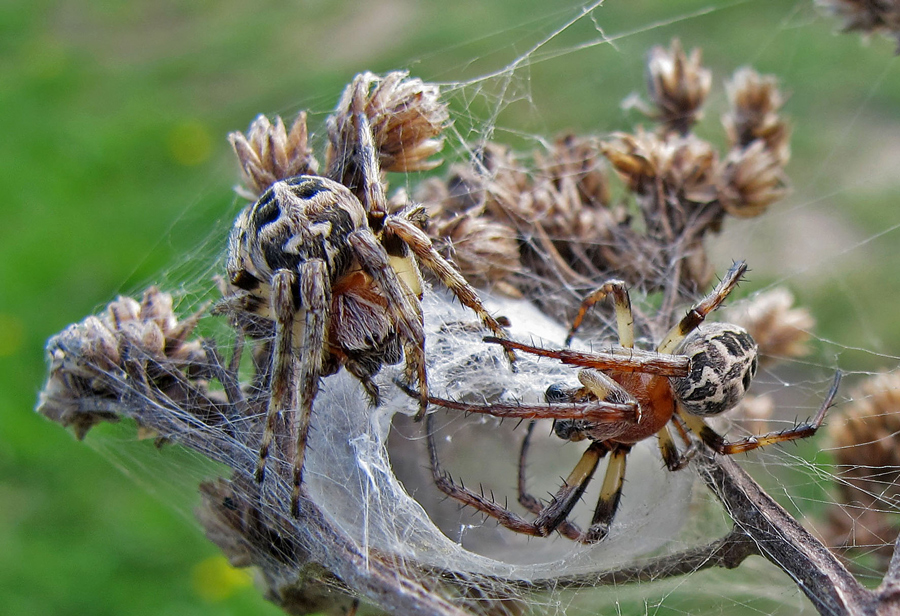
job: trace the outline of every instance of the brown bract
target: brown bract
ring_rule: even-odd
[[[361,121],[367,122],[380,172],[408,172],[432,169],[442,162],[432,157],[443,147],[442,131],[447,127],[449,117],[446,103],[440,100],[439,87],[416,78],[410,78],[407,72],[395,71],[381,77],[368,72],[358,75],[345,90],[334,112],[326,121],[329,141],[326,152],[324,176],[342,183],[357,192],[363,172],[358,168]],[[301,175],[318,175],[319,167],[310,139],[306,112],[300,112],[289,130],[278,115],[272,120],[263,115],[257,116],[246,133],[232,132],[229,138],[240,165],[244,186],[236,188],[238,194],[253,201],[275,182]]]
[[[443,140],[440,136],[447,124],[449,117],[446,104],[440,100],[438,87],[415,78],[409,78],[407,72],[395,71],[382,78],[368,72],[358,75],[345,90],[333,114],[327,120],[329,143],[327,154],[326,174],[352,188],[358,184],[360,171],[355,168],[359,155],[348,148],[346,144],[358,142],[357,134],[360,129],[360,120],[363,116],[370,126],[379,164],[382,172],[408,172],[432,169],[440,164],[440,160],[430,159],[443,147]]]
[[[205,363],[206,355],[199,341],[188,341],[200,315],[199,311],[180,322],[174,314],[172,296],[151,286],[144,294],[141,302],[122,296],[109,305],[105,314],[98,317],[90,316],[50,339],[47,346],[50,363],[50,376],[40,399],[37,410],[45,416],[66,426],[72,425],[79,440],[100,421],[115,421],[115,415],[104,408],[104,401],[114,404],[120,399],[122,386],[136,373],[142,374],[140,381],[151,381],[162,390],[172,391],[170,387],[190,372],[203,372],[196,367]],[[86,411],[85,399],[97,408]]]
[[[758,344],[762,365],[769,364],[782,359],[802,357],[807,354],[811,332],[815,326],[815,320],[806,308],[794,307],[794,298],[790,291],[782,286],[757,295],[731,316],[733,322],[745,328]]]
[[[895,0],[816,0],[818,4],[843,19],[842,30],[847,31],[859,31],[868,34],[881,33],[896,39],[900,42],[900,4]]]
[[[892,554],[892,543],[897,534],[897,517],[891,513],[900,495],[900,397],[900,374],[884,373],[867,378],[851,395],[852,403],[833,415],[828,426],[828,434],[837,467],[835,475],[841,480],[834,482],[841,507],[835,507],[829,513],[827,525],[822,529],[829,544],[835,547],[864,549],[867,554],[874,552],[879,558],[881,566],[886,566]]]
[[[682,137],[672,134],[663,136],[639,130],[636,135],[621,133],[615,134],[612,140],[604,142],[602,151],[631,191],[640,197],[648,197],[654,200],[662,200],[683,205],[688,203],[703,204],[711,202],[716,199],[715,175],[717,156],[711,145],[693,135]]]
[[[722,163],[719,179],[720,202],[725,211],[734,216],[742,218],[754,217],[763,213],[769,205],[785,197],[789,191],[788,182],[782,166],[776,155],[766,147],[766,142],[757,139],[748,148],[732,150]]]
[[[772,76],[762,76],[750,67],[744,67],[736,71],[731,80],[726,83],[726,87],[730,108],[723,116],[722,121],[731,148],[745,148],[758,139],[765,142],[765,149],[769,150],[781,166],[786,165],[790,157],[790,125],[778,114],[784,102],[783,97],[777,87],[777,80]]]
[[[266,116],[260,115],[252,122],[246,135],[239,132],[231,132],[228,137],[240,163],[242,176],[245,186],[235,188],[240,195],[250,200],[254,200],[278,180],[299,175],[317,174],[318,165],[308,141],[309,137],[306,112],[300,112],[288,132],[281,117],[275,115],[274,124]]]
[[[648,87],[652,105],[643,104],[644,112],[659,123],[654,127],[614,133],[605,138],[567,134],[528,155],[517,155],[505,146],[490,142],[471,147],[474,155],[467,165],[454,165],[447,180],[431,180],[415,196],[426,205],[432,218],[428,228],[433,237],[444,238],[444,252],[454,257],[462,272],[480,284],[511,295],[533,296],[553,307],[553,313],[566,320],[582,295],[606,278],[615,277],[647,292],[666,291],[665,309],[686,301],[709,286],[713,273],[703,242],[708,233],[717,233],[728,215],[741,218],[757,216],[789,192],[784,166],[789,159],[789,126],[780,114],[783,101],[775,79],[741,68],[728,85],[729,110],[723,117],[729,148],[723,152],[693,132],[711,88],[711,72],[702,66],[700,50],[686,54],[677,39],[667,48],[655,47],[648,58]],[[625,190],[616,190],[608,168],[612,168]]]
[[[658,45],[651,50],[647,61],[648,91],[652,104],[657,108],[651,116],[665,126],[668,131],[673,131],[679,134],[686,134],[695,123],[702,119],[702,107],[710,91],[712,80],[712,72],[702,66],[702,51],[698,48],[693,49],[688,57],[679,41],[674,39],[669,49]]]

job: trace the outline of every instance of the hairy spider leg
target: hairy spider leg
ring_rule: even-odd
[[[718,308],[721,304],[734,289],[747,269],[746,263],[741,261],[735,263],[711,292],[703,299],[691,308],[687,313],[676,325],[672,327],[657,348],[658,353],[672,354],[685,338],[701,324],[709,313]]]
[[[587,531],[577,539],[586,543],[593,543],[601,540],[607,536],[612,521],[620,503],[626,468],[626,457],[632,446],[628,445],[603,442],[604,449],[611,452],[591,523]],[[612,295],[616,319],[619,346],[629,349],[634,348],[634,319],[630,296],[622,280],[610,280],[584,299],[573,321],[565,342],[567,347],[589,309],[609,295]],[[604,373],[593,369],[587,368],[578,373],[579,381],[589,390],[601,400],[613,395],[623,395],[633,400],[631,395],[610,377]],[[592,476],[585,476],[582,492]],[[638,411],[638,424],[640,421],[640,406],[635,401]],[[586,457],[591,451],[593,445],[585,453]]]
[[[409,248],[417,259],[436,275],[441,282],[454,293],[461,303],[475,312],[489,330],[499,337],[504,338],[505,334],[498,322],[488,313],[474,289],[456,269],[436,251],[430,238],[412,220],[425,220],[426,215],[423,207],[419,205],[405,210],[397,215],[388,215],[386,206],[387,202],[370,124],[366,115],[361,109],[354,115],[357,121],[362,177],[362,189],[371,227],[381,234],[381,242],[399,278],[405,282],[410,292],[421,298],[422,282],[415,260],[405,257],[405,248]],[[427,384],[423,357],[421,366],[417,365],[417,374],[423,396],[414,419],[420,422],[426,411]],[[424,339],[417,349],[404,349],[417,355],[424,354]],[[507,349],[507,358],[515,370],[515,354]],[[391,241],[392,237],[398,238],[403,245],[394,247]],[[358,92],[354,99],[355,103],[365,99]],[[421,311],[419,310],[420,324],[423,328]],[[418,308],[418,302],[412,301]]]
[[[681,408],[678,409],[678,415],[684,422],[690,430],[697,434],[704,443],[719,454],[728,455],[745,452],[776,443],[806,438],[814,435],[823,422],[827,411],[832,405],[841,381],[842,373],[837,371],[832,382],[832,386],[813,419],[808,422],[783,431],[771,432],[765,435],[751,436],[730,443],[709,426],[701,417],[688,413]]]
[[[586,543],[596,543],[607,536],[613,519],[617,511],[621,498],[624,482],[626,467],[626,457],[632,446],[622,444],[610,443],[604,443],[611,451],[606,472],[590,526],[584,535],[580,540]]]
[[[384,233],[398,238],[411,250],[416,259],[436,276],[459,300],[462,304],[475,312],[485,326],[499,339],[506,339],[506,334],[500,325],[484,306],[475,290],[449,262],[438,253],[428,235],[410,220],[419,215],[421,206],[408,209],[399,215],[388,216],[385,222]],[[505,352],[511,367],[515,370],[516,357],[514,351],[506,347]],[[421,409],[414,419],[420,420],[424,413]]]
[[[524,534],[535,536],[542,536],[539,529],[532,523],[483,495],[455,483],[449,474],[441,466],[434,437],[434,414],[428,414],[425,420],[430,463],[433,481],[438,489],[446,495],[474,508],[495,519],[506,528]]]
[[[685,430],[678,422],[671,421],[656,433],[658,447],[664,462],[668,470],[675,471],[685,468],[696,453],[696,442],[692,440]],[[669,425],[674,425],[678,431],[682,439],[688,446],[684,452],[679,452],[678,448],[669,430]]]
[[[381,169],[379,163],[369,120],[364,111],[360,110],[355,114],[358,126],[358,139],[360,150],[361,169],[363,186],[362,191],[365,198],[365,205],[370,218],[376,225],[380,225],[387,214],[386,207],[387,200],[381,180]],[[362,102],[362,97],[356,97],[354,102]]]
[[[689,373],[690,361],[687,357],[665,354],[654,351],[645,351],[633,348],[611,349],[609,351],[587,352],[565,349],[558,350],[546,349],[502,338],[488,336],[483,338],[484,342],[498,344],[506,348],[522,351],[536,356],[554,358],[566,364],[606,371],[625,373],[634,372],[669,377],[685,376]]]
[[[528,425],[520,449],[517,480],[518,502],[527,510],[536,515],[540,515],[544,508],[544,504],[530,493],[527,488],[526,470],[527,466],[527,458],[532,434],[536,425],[536,420],[531,420]],[[578,526],[564,519],[555,530],[570,540],[577,540],[583,534]]]
[[[391,265],[388,253],[369,228],[356,230],[348,236],[348,242],[360,266],[373,280],[386,299],[386,307],[405,342],[404,349],[406,360],[406,375],[408,379],[415,373],[420,389],[420,404],[419,413],[424,413],[428,403],[428,390],[424,350],[425,338],[421,307],[406,284],[401,281],[397,273]]]
[[[272,279],[272,304],[275,315],[275,335],[272,364],[271,388],[272,392],[268,405],[266,421],[255,474],[257,482],[263,482],[266,462],[274,435],[278,413],[295,408],[294,427],[296,442],[292,467],[291,515],[298,516],[300,489],[313,400],[318,392],[318,385],[323,369],[323,354],[314,350],[323,349],[327,326],[325,313],[330,290],[325,263],[319,259],[312,259],[301,264],[299,274],[284,269],[276,271]],[[293,388],[296,358],[300,358],[298,386]],[[294,303],[295,289],[301,304],[298,310]]]
[[[590,308],[612,294],[614,303],[617,325],[617,332],[620,346],[630,348],[634,347],[634,320],[630,297],[623,281],[619,280],[610,280],[584,298],[570,328],[564,343],[568,347]]]
[[[294,349],[294,357],[300,357],[299,384],[299,408],[294,418],[296,441],[292,478],[291,514],[296,518],[299,514],[299,502],[303,468],[313,402],[318,392],[319,381],[323,372],[325,340],[327,327],[326,310],[330,303],[331,290],[325,263],[319,259],[311,259],[301,265],[299,284],[299,294],[303,318],[302,325],[299,319],[295,319],[294,327],[302,326],[302,332],[294,332],[292,338],[297,345]]]
[[[256,482],[263,483],[266,463],[275,433],[278,414],[283,410],[294,408],[294,394],[297,389],[290,387],[294,380],[294,364],[292,350],[292,342],[295,314],[293,289],[295,276],[293,272],[281,269],[275,272],[272,278],[270,305],[274,313],[275,331],[271,364],[271,395],[268,402],[265,427],[263,432],[255,474]]]
[[[455,483],[447,472],[441,467],[434,438],[433,413],[426,416],[426,428],[433,479],[439,490],[462,503],[473,507],[496,520],[503,526],[517,532],[533,536],[546,536],[564,525],[563,531],[566,536],[575,540],[584,541],[582,533],[574,537],[577,528],[567,522],[566,519],[583,494],[589,480],[593,475],[600,460],[609,450],[603,442],[596,441],[592,442],[564,483],[548,504],[540,509],[540,513],[534,521],[529,521],[516,514],[482,494]]]
[[[484,414],[500,418],[525,419],[560,419],[592,422],[597,424],[615,426],[624,422],[626,425],[636,423],[638,415],[637,405],[633,402],[618,403],[601,400],[584,403],[556,403],[534,404],[497,402],[481,404],[467,403],[428,395],[427,399],[430,404],[467,413]],[[421,394],[395,379],[395,384],[409,396],[418,399]]]

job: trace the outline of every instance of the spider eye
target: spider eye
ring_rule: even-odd
[[[566,387],[563,383],[557,383],[549,386],[544,395],[546,402],[551,403],[557,403],[570,401],[571,397],[571,389]]]
[[[743,328],[732,324],[712,323],[700,327],[685,339],[676,353],[689,357],[691,361],[689,375],[671,379],[673,390],[678,401],[687,412],[700,416],[717,415],[737,405],[749,387],[757,368],[757,344]]]
[[[585,439],[584,431],[585,427],[584,422],[576,420],[558,420],[554,422],[553,429],[556,436],[563,440],[576,442]]]

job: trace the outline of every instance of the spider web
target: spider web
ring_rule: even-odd
[[[851,375],[840,392],[839,407],[873,395],[853,388],[867,376],[898,370],[900,333],[890,326],[898,283],[890,278],[900,222],[894,210],[875,206],[896,188],[894,161],[898,121],[888,103],[896,100],[896,62],[877,38],[853,60],[872,64],[852,79],[853,66],[809,63],[803,56],[832,44],[834,23],[805,3],[738,2],[656,7],[632,21],[607,5],[573,3],[468,43],[474,51],[464,65],[442,66],[439,52],[409,59],[412,74],[437,83],[451,104],[452,124],[442,156],[449,161],[469,161],[477,143],[494,139],[525,153],[548,143],[561,128],[600,135],[648,121],[617,107],[632,91],[642,92],[643,58],[649,48],[679,35],[688,49],[699,46],[716,75],[703,129],[711,140],[722,139],[716,117],[725,106],[721,80],[744,63],[776,76],[805,114],[793,115],[790,101],[785,109],[795,127],[792,195],[759,219],[731,220],[708,243],[719,275],[736,259],[746,259],[753,271],[728,305],[735,311],[775,287],[788,287],[817,320],[809,354],[766,369],[755,379],[752,394],[770,397],[776,412],[763,421],[733,416],[717,426],[732,437],[788,427],[815,412],[837,368]],[[736,572],[712,571],[622,587],[555,589],[525,595],[503,580],[537,580],[589,572],[629,563],[640,556],[698,545],[727,532],[730,521],[689,471],[665,472],[652,441],[643,442],[630,457],[623,501],[609,538],[595,546],[579,546],[557,536],[529,540],[498,527],[495,522],[440,499],[428,476],[420,428],[403,419],[415,406],[389,382],[400,373],[391,367],[379,378],[383,390],[391,392],[382,408],[369,410],[357,382],[344,372],[325,379],[316,404],[307,470],[308,490],[365,555],[391,554],[399,571],[415,577],[420,565],[469,574],[472,589],[499,597],[520,596],[534,613],[795,613],[813,610],[798,589],[774,567],[753,558]],[[853,554],[859,575],[880,580],[877,552],[893,541],[893,536],[871,537],[865,512],[874,508],[897,514],[888,468],[837,468],[836,450],[848,448],[820,435],[813,443],[761,449],[738,460],[785,507],[821,535],[826,535],[829,516],[848,519],[851,531],[866,537]],[[460,326],[473,317],[436,288],[425,295],[432,391],[450,397],[497,392],[525,401],[538,401],[549,384],[573,379],[575,370],[523,357],[518,375],[510,373],[497,351],[480,343],[482,331]],[[514,502],[517,448],[523,432],[510,422],[442,414],[438,439],[445,465],[455,474]],[[187,314],[212,296],[209,281],[223,270],[221,255],[234,208],[221,217],[196,248],[154,282],[179,297],[178,314]],[[199,455],[182,452],[150,461],[122,445],[128,437],[109,432],[92,441],[135,477],[154,475],[166,463],[180,479],[164,493],[190,492],[210,471]],[[560,347],[566,327],[523,301],[488,295],[490,312],[510,317],[513,339]],[[528,476],[535,494],[553,492],[584,449],[548,436],[549,426],[537,435]],[[867,479],[873,505],[841,504],[835,494],[853,471]],[[835,96],[808,90],[803,73],[811,65],[834,76]],[[337,92],[297,101],[319,119],[328,112]],[[227,349],[232,333],[210,316],[200,328]],[[589,516],[599,479],[572,516],[577,521]],[[709,19],[744,21],[746,25],[720,33],[708,29]],[[393,187],[415,192],[417,178],[390,177]],[[658,297],[633,297],[642,310],[652,314]],[[590,74],[570,74],[586,55],[592,57]],[[869,439],[892,445],[897,432],[881,432]],[[766,22],[750,19],[762,5]],[[753,42],[727,40],[737,32]],[[257,453],[248,449],[240,454],[252,461]]]

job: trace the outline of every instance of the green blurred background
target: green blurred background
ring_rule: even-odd
[[[316,129],[354,73],[404,68],[427,80],[464,83],[508,66],[543,38],[582,12],[578,3],[476,1],[276,2],[8,0],[0,5],[0,74],[2,223],[0,227],[0,614],[276,614],[244,576],[227,568],[191,518],[194,480],[202,474],[175,454],[157,454],[147,442],[119,455],[116,445],[130,436],[112,429],[88,438],[88,446],[32,412],[46,370],[42,345],[49,336],[98,309],[119,293],[134,293],[154,282],[173,292],[210,278],[224,247],[224,236],[239,206],[230,189],[239,177],[225,138],[261,112],[288,115],[309,107]],[[449,90],[457,129],[466,138],[477,138],[490,120],[496,139],[530,147],[534,135],[630,129],[638,119],[618,107],[623,97],[642,88],[646,50],[679,35],[687,49],[700,45],[716,79],[703,135],[721,142],[722,79],[743,63],[778,75],[790,96],[785,112],[794,118],[793,197],[759,221],[731,222],[715,246],[719,262],[748,257],[754,269],[749,289],[786,282],[820,320],[818,349],[812,361],[826,373],[836,365],[851,370],[896,369],[900,328],[894,316],[900,291],[896,196],[900,155],[900,89],[892,41],[835,35],[837,22],[816,12],[811,2],[632,2],[611,0],[517,65],[510,83],[500,76]],[[601,29],[615,43],[596,46]]]

